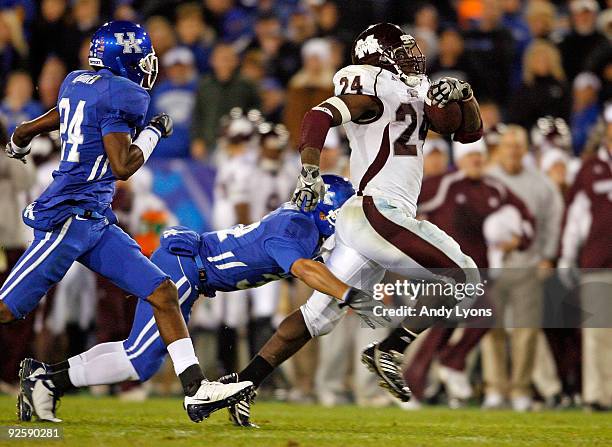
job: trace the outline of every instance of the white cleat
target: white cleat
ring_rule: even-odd
[[[473,392],[472,388],[466,373],[464,371],[460,371],[441,365],[439,366],[439,377],[445,386],[450,398],[464,401],[468,399],[472,396]]]
[[[45,372],[42,368],[35,371],[33,375],[27,378],[22,378],[21,382],[20,393],[18,400],[18,409],[20,421],[30,421],[33,414],[41,421],[55,422],[56,423],[63,421],[56,417],[56,408],[60,395],[56,390],[51,380],[44,374]]]
[[[191,420],[195,422],[200,422],[210,416],[213,412],[233,405],[237,403],[241,400],[250,400],[254,392],[254,387],[252,382],[248,381],[233,383],[210,382],[206,380],[203,380],[197,392],[192,396],[185,396],[184,402],[184,406]]]

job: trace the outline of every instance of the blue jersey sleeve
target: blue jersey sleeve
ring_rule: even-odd
[[[150,99],[149,94],[140,86],[128,80],[117,77],[112,80],[109,87],[109,104],[101,120],[101,130],[103,136],[113,132],[125,132],[129,133],[133,128],[144,126]]]
[[[283,226],[277,229],[278,233],[268,238],[264,244],[264,249],[269,256],[272,257],[285,273],[290,273],[291,267],[296,260],[303,258],[311,259],[318,248],[319,234],[315,224],[306,216],[297,213],[289,219],[286,219]]]

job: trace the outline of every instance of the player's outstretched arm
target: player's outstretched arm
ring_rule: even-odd
[[[103,144],[114,176],[120,180],[126,180],[132,175],[144,164],[151,154],[160,139],[171,135],[173,128],[172,119],[166,114],[160,114],[153,118],[132,143],[130,134],[126,132],[111,132],[103,136]]]
[[[33,138],[39,134],[53,131],[59,129],[60,119],[59,114],[56,108],[52,108],[51,110],[33,120],[25,122],[17,126],[6,147],[6,152],[9,157],[19,159],[25,162],[25,157],[30,151],[30,144]]]
[[[291,273],[310,287],[320,292],[333,297],[341,301],[340,306],[343,307],[347,306],[354,310],[366,324],[373,328],[379,327],[383,327],[391,321],[388,317],[375,313],[374,308],[383,306],[381,302],[375,300],[373,296],[361,290],[351,287],[339,279],[322,263],[305,258],[301,258],[294,262],[291,267]]]
[[[323,293],[334,297],[340,301],[350,288],[348,285],[341,281],[322,263],[310,259],[302,258],[294,262],[291,267],[291,273],[310,287]]]
[[[370,95],[350,94],[331,97],[306,113],[302,121],[300,144],[298,148],[301,154],[302,168],[292,200],[298,206],[308,211],[313,209],[324,192],[324,184],[319,171],[320,159],[320,153],[323,147],[329,129],[347,122],[370,116],[375,116],[381,112],[382,105],[376,97]]]

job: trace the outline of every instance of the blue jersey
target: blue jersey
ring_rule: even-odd
[[[136,128],[144,125],[150,98],[148,93],[142,87],[126,78],[117,76],[104,69],[99,71],[75,71],[69,74],[61,85],[58,98],[57,109],[60,115],[60,133],[62,152],[59,167],[53,174],[54,180],[38,199],[27,207],[24,213],[24,223],[37,229],[46,231],[64,221],[71,213],[74,206],[113,217],[109,207],[113,197],[115,179],[109,165],[102,138],[112,132],[132,132]]]
[[[178,290],[180,307],[184,318],[188,322],[193,304],[201,294],[213,296],[215,291],[231,291],[258,286],[289,275],[292,264],[298,259],[315,257],[318,253],[320,233],[314,221],[291,205],[285,205],[265,217],[259,222],[246,226],[239,225],[227,230],[199,234],[185,227],[173,227],[164,232],[161,239],[161,248],[154,253],[151,260],[173,280]],[[123,343],[126,354],[141,381],[146,381],[160,368],[167,352],[156,325],[151,304],[141,299],[137,306],[132,329],[129,336]],[[200,271],[203,266],[206,274],[206,283],[202,285]]]
[[[228,230],[205,233],[201,235],[200,256],[204,263],[207,274],[207,285],[215,290],[230,291],[255,287],[290,275],[290,270],[293,263],[300,258],[314,258],[319,248],[319,231],[312,219],[291,206],[284,206],[267,215],[260,221],[247,226],[237,225]]]

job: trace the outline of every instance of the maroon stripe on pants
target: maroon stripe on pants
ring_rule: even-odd
[[[379,150],[375,158],[366,171],[359,184],[359,189],[357,193],[358,196],[362,196],[364,190],[367,185],[382,169],[388,160],[390,153],[389,123],[388,123],[383,132],[383,136]]]
[[[364,196],[363,201],[363,210],[368,221],[374,230],[382,237],[405,254],[422,266],[428,269],[441,269],[433,272],[440,275],[449,276],[460,282],[466,282],[466,277],[461,267],[457,264],[442,251],[424,239],[402,226],[388,219],[377,209],[371,196]]]

